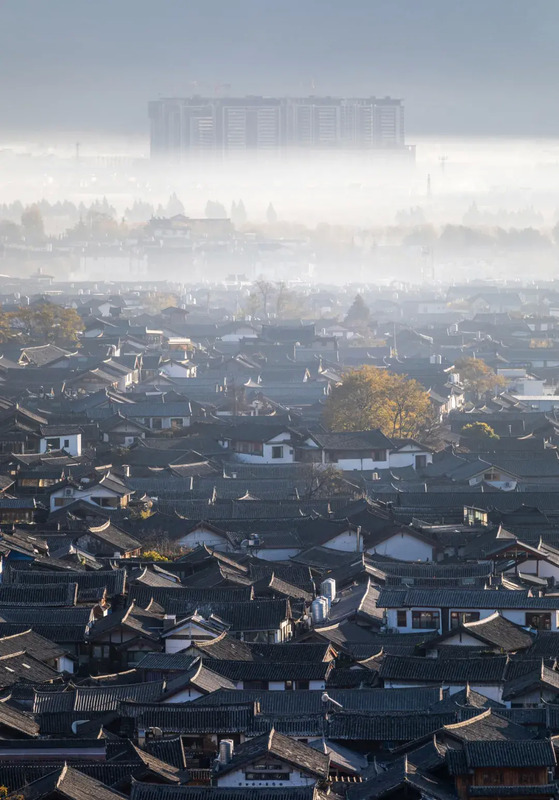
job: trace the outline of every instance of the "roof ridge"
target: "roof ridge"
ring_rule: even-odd
[[[28,629],[14,634],[10,634],[0,637],[0,644],[4,641],[13,639],[20,636],[30,633],[35,633],[31,628]]]
[[[93,533],[101,532],[109,527],[111,523],[110,519],[107,520],[107,521],[103,523],[99,526],[90,526],[89,525],[88,530]],[[102,477],[107,477],[106,475]]]
[[[473,628],[487,622],[495,619],[501,616],[498,610],[491,614],[490,616],[469,622],[462,623],[464,628]]]
[[[65,760],[64,765],[56,782],[56,788],[59,789],[61,785],[61,784],[66,776],[68,770],[68,766],[67,761],[66,762]]]
[[[0,661],[1,661],[13,658],[18,656],[22,656],[27,654],[27,651],[24,649],[19,651],[15,651],[11,653],[0,655]]]
[[[124,623],[127,619],[136,605],[135,600],[133,600],[130,604],[128,608],[125,612],[121,620],[121,623]]]
[[[454,723],[450,723],[443,726],[443,730],[452,730],[460,728],[466,727],[472,723],[486,718],[491,715],[491,707],[477,715],[468,719],[464,720]]]

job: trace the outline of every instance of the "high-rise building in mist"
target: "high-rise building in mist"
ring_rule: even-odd
[[[180,158],[194,152],[239,152],[252,150],[277,151],[292,148],[383,149],[412,154],[414,149],[405,145],[403,100],[391,98],[337,98],[323,97],[289,98],[251,97],[238,98],[220,97],[212,98],[192,97],[188,98],[168,98],[150,102],[149,111],[151,126],[151,153],[153,157]]]

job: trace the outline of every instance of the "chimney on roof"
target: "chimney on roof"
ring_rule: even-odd
[[[125,478],[129,478],[130,476],[130,465],[126,464],[124,464],[122,465],[123,473]]]

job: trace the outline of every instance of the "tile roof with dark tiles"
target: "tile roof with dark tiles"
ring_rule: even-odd
[[[556,761],[553,745],[550,740],[541,740],[525,739],[527,740],[504,741],[464,741],[463,750],[458,757],[454,758],[454,753],[449,753],[449,768],[451,773],[458,774],[455,770],[460,768],[465,764],[467,771],[480,768],[500,768],[507,767],[522,768],[555,767]]]
[[[106,588],[109,595],[123,594],[126,586],[126,569],[120,569],[88,571],[58,571],[23,569],[17,569],[10,572],[10,583],[28,586],[35,585],[39,587],[45,584],[56,583],[77,583],[80,590],[96,588]]]
[[[472,636],[482,642],[499,648],[504,652],[511,652],[519,650],[525,650],[532,647],[535,637],[527,630],[511,622],[497,612],[494,614],[477,621],[466,623],[452,630],[440,637],[436,637],[427,645],[427,649],[436,648],[440,645],[441,649],[445,647],[444,643],[446,639],[453,639],[457,637],[459,641],[463,635],[467,638]]]
[[[275,682],[292,681],[326,681],[333,667],[332,662],[291,663],[282,661],[276,662],[252,661],[253,662],[218,660],[209,661],[212,670],[234,682],[271,681]]]
[[[272,728],[269,732],[244,742],[234,749],[232,759],[226,764],[220,764],[216,773],[216,778],[219,782],[220,777],[264,757],[269,756],[288,763],[299,771],[313,776],[318,780],[324,780],[328,777],[330,758],[328,754],[318,752],[309,746],[276,731]]]
[[[477,683],[498,684],[505,683],[508,664],[508,658],[503,656],[463,659],[435,659],[416,657],[386,656],[382,662],[379,675],[383,681],[422,681],[451,684],[456,683]]]
[[[529,737],[525,728],[511,720],[499,715],[498,711],[487,709],[474,716],[460,722],[447,725],[440,731],[439,738],[445,739],[447,737],[460,742],[473,741],[481,741],[485,742],[503,740],[511,741],[524,740]]]
[[[522,609],[559,610],[559,596],[530,596],[527,591],[486,590],[445,588],[428,590],[424,589],[390,589],[381,589],[377,604],[379,608],[413,607],[438,608],[451,608],[458,609],[463,608],[498,609]]]
[[[40,714],[62,711],[77,711],[85,713],[99,711],[104,712],[117,710],[121,701],[126,700],[132,700],[138,702],[158,701],[164,690],[164,681],[152,681],[143,683],[94,687],[77,687],[65,692],[43,692],[35,691],[34,696],[33,712]]]
[[[0,584],[0,606],[38,606],[65,607],[77,605],[78,585],[72,582],[55,583],[35,584],[30,586],[17,584]]]
[[[441,699],[443,695],[442,688],[438,687],[427,687],[402,688],[397,691],[390,689],[363,689],[358,691],[341,689],[328,690],[328,695],[336,702],[341,704],[346,711],[354,710],[363,712],[422,711]],[[303,690],[288,692],[245,690],[241,693],[221,690],[192,702],[192,706],[200,705],[207,706],[223,706],[239,703],[242,697],[243,702],[259,702],[262,713],[272,715],[311,714],[324,714],[325,703],[321,691]]]
[[[210,603],[235,603],[252,600],[253,592],[250,586],[244,587],[198,587],[194,588],[181,585],[153,586],[135,584],[129,588],[128,599],[135,602],[138,606],[147,607],[150,601],[154,600],[165,608],[169,605],[189,607],[200,606]]]
[[[30,629],[26,631],[8,636],[0,637],[0,657],[6,655],[16,652],[24,651],[37,660],[44,662],[51,661],[65,654],[65,650],[57,644],[39,635],[36,631]]]
[[[168,702],[170,698],[177,696],[180,698],[181,692],[192,687],[197,691],[205,695],[220,690],[231,691],[236,689],[236,683],[231,680],[227,677],[206,666],[201,659],[196,659],[193,665],[186,671],[167,679],[165,690],[161,696],[162,702]]]
[[[325,800],[326,796],[317,791],[314,786],[296,787],[260,787],[256,788],[246,787],[209,787],[192,785],[180,786],[159,786],[147,783],[135,782],[132,787],[130,800]],[[329,795],[337,800],[336,795]]]
[[[235,694],[237,701],[221,707],[214,705],[202,706],[191,703],[138,703],[126,700],[119,704],[118,712],[123,718],[134,720],[137,728],[159,727],[167,734],[201,734],[217,732],[227,734],[253,731],[255,719],[255,704],[245,700],[242,692],[236,691],[227,694]]]
[[[16,796],[22,797],[26,800],[36,800],[49,795],[56,795],[64,797],[68,800],[120,800],[125,796],[110,788],[99,780],[88,775],[72,766],[65,764],[59,768],[51,764],[47,774],[43,773],[40,777],[34,777],[32,767],[26,774],[28,782],[23,785],[17,787]]]

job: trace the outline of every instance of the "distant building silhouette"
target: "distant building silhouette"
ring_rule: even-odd
[[[238,152],[254,150],[278,151],[290,148],[305,148],[370,149],[390,150],[413,155],[413,148],[405,145],[404,107],[402,99],[389,98],[343,98],[321,97],[293,98],[252,97],[236,98],[225,97],[205,98],[196,96],[188,98],[167,98],[149,102],[149,113],[151,128],[151,157],[181,158],[192,152]]]

